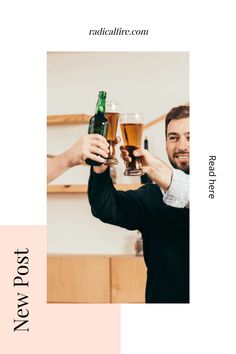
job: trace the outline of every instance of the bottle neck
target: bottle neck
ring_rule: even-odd
[[[106,99],[104,98],[100,98],[99,96],[97,103],[95,113],[95,115],[99,114],[100,115],[105,115],[106,105]]]

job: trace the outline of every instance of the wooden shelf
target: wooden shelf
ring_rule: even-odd
[[[88,186],[86,185],[53,185],[53,184],[47,186],[47,193],[51,194],[62,193],[87,193],[87,190]],[[133,190],[137,189],[143,185],[141,184],[118,184],[114,185],[117,190],[121,190],[124,191],[129,190]]]
[[[144,125],[144,129],[146,129],[151,127],[157,124],[162,121],[166,118],[167,113],[166,113],[161,116],[156,118]],[[189,106],[189,102],[187,102],[182,105],[186,106]]]
[[[48,115],[47,118],[47,125],[71,125],[84,124],[88,123],[91,117],[90,115],[84,114],[69,114],[65,115]]]

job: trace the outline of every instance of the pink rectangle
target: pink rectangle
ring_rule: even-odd
[[[1,226],[0,231],[0,237],[2,248],[2,256],[0,257],[1,285],[2,290],[0,294],[2,306],[0,331],[2,337],[0,346],[2,353],[22,353],[26,354],[39,353],[81,353],[92,354],[96,353],[111,354],[120,354],[120,305],[46,304],[46,226]],[[14,330],[19,324],[20,326]]]

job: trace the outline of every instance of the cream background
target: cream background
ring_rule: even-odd
[[[48,114],[69,114],[82,113],[93,114],[99,90],[106,89],[109,98],[120,101],[120,112],[143,112],[146,123],[167,112],[173,107],[189,101],[189,56],[187,52],[72,52],[53,52],[48,54],[47,72]],[[48,195],[47,212],[48,238],[48,253],[112,254],[134,254],[134,243],[137,236],[136,232],[105,224],[94,218],[91,214],[86,194],[67,195]],[[56,154],[64,150],[76,141],[78,137],[87,132],[87,125],[81,126],[66,126],[48,127],[48,153]],[[164,121],[144,131],[144,136],[148,137],[151,152],[166,161],[164,133]],[[89,173],[89,168],[80,166],[72,169],[52,182],[56,184],[87,184]],[[138,178],[123,177],[124,166],[121,160],[117,168],[118,178],[118,183],[132,183],[139,182]],[[116,153],[119,155],[119,148]]]
[[[107,353],[138,354],[158,352],[167,354],[212,353],[235,353],[235,309],[236,287],[234,282],[236,265],[235,250],[235,198],[225,192],[229,182],[229,174],[234,176],[235,168],[232,159],[235,148],[234,129],[227,129],[234,126],[236,63],[235,38],[235,14],[233,2],[214,2],[214,13],[211,2],[168,1],[164,2],[129,2],[120,0],[119,6],[112,6],[110,1],[92,2],[83,2],[80,7],[78,2],[14,2],[14,12],[12,2],[4,2],[1,21],[3,40],[1,44],[1,87],[2,91],[1,110],[2,115],[0,135],[2,172],[1,177],[1,225],[46,225],[45,161],[46,95],[46,65],[45,54],[47,50],[185,50],[191,52],[191,132],[192,136],[191,151],[192,168],[191,179],[191,285],[191,304],[186,306],[174,305],[120,305],[120,349],[114,339],[107,331],[113,328],[119,338],[119,330],[109,318],[107,330],[104,325],[104,310],[102,306],[100,314],[88,312],[88,305],[47,305],[44,310],[31,299],[31,332],[27,335],[15,335],[12,331],[12,322],[16,307],[15,296],[10,300],[12,285],[12,253],[15,248],[21,247],[19,233],[16,229],[14,238],[4,232],[0,232],[3,253],[1,269],[5,279],[1,284],[3,309],[9,315],[0,317],[3,327],[0,347],[2,352],[25,354],[50,352],[63,353]],[[46,295],[45,246],[46,238],[31,233],[29,237],[32,242],[22,240],[22,246],[36,247],[37,252],[31,260],[37,265],[37,274],[32,274]],[[92,28],[99,28],[104,25],[108,28],[114,28],[114,24],[127,28],[147,28],[151,31],[149,37],[99,37],[89,38],[88,31]],[[213,201],[208,198],[208,154],[217,154],[217,197]],[[31,284],[34,297],[41,301],[41,293]],[[102,6],[105,12],[103,19],[98,16]],[[106,309],[111,312],[111,317],[116,320],[110,305]],[[227,204],[227,213],[223,212]]]

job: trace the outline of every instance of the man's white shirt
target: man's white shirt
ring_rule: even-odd
[[[185,207],[189,208],[189,175],[186,174],[182,171],[177,169],[173,169],[173,171],[172,180],[169,188],[166,192],[162,191],[163,193],[163,200],[166,205],[171,206],[177,208],[185,208]]]

